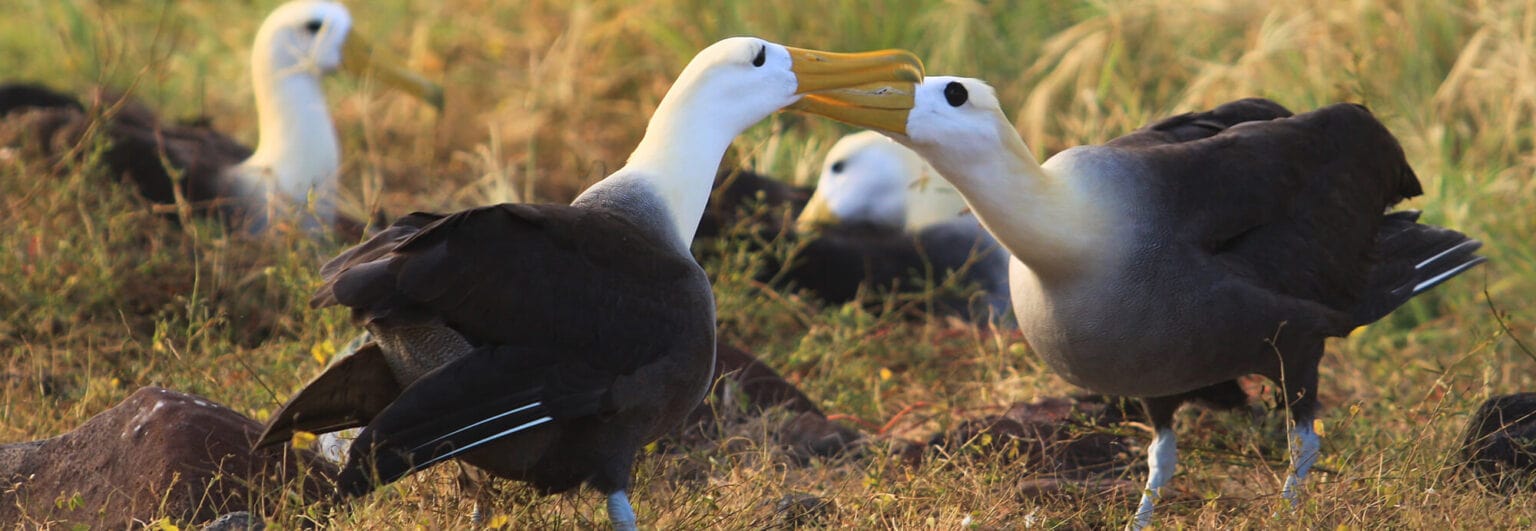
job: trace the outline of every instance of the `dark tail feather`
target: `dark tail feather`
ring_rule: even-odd
[[[1485,257],[1475,254],[1483,243],[1456,231],[1439,227],[1417,223],[1419,211],[1401,211],[1386,215],[1378,233],[1376,249],[1378,263],[1371,273],[1370,282],[1363,298],[1353,311],[1357,327],[1380,319],[1413,297],[1485,261]]]

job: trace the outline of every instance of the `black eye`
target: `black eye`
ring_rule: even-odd
[[[765,64],[766,58],[766,47],[761,47],[752,62],[754,67],[761,67]]]
[[[845,165],[844,161],[836,161],[830,168],[831,172],[836,173],[842,173],[844,169]]]
[[[307,22],[304,27],[309,33],[314,34],[318,33],[322,29],[323,25],[323,20],[316,19]]]
[[[958,107],[966,103],[968,96],[967,89],[959,82],[949,82],[944,89],[944,94],[947,101],[952,107]]]

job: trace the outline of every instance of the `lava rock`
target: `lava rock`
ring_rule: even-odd
[[[1110,429],[1110,425],[1134,418],[1136,408],[1128,402],[1096,397],[1072,398],[1051,397],[1033,402],[1015,404],[1005,413],[964,422],[950,431],[936,435],[924,445],[916,445],[898,449],[899,455],[913,465],[927,454],[941,451],[955,457],[1000,455],[1009,461],[1024,460],[1025,468],[1033,475],[1067,479],[1094,479],[1114,473],[1136,463],[1135,441]]]
[[[251,451],[251,446],[261,432],[262,424],[210,400],[158,387],[143,387],[112,408],[93,417],[72,431],[49,439],[0,445],[0,476],[9,486],[0,496],[0,521],[45,524],[71,523],[103,528],[140,525],[162,518],[188,523],[206,521],[230,511],[259,510],[282,499],[278,489],[291,486],[311,500],[321,499],[335,473],[334,467],[307,452],[295,455],[285,447]]]
[[[1536,488],[1536,393],[1520,393],[1491,398],[1480,406],[1468,425],[1461,450],[1466,469],[1485,486],[1497,492],[1509,493]]]
[[[830,420],[818,412],[806,411],[792,419],[781,427],[778,433],[779,442],[790,450],[790,454],[804,463],[815,457],[829,458],[847,454],[851,451],[862,447],[865,440],[861,432]]]

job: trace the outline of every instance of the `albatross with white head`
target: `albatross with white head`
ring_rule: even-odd
[[[260,233],[273,221],[290,220],[311,230],[336,224],[354,233],[364,224],[355,220],[339,220],[335,207],[340,151],[321,82],[323,77],[339,69],[363,76],[371,76],[442,108],[443,94],[441,88],[409,72],[374,61],[370,46],[352,29],[352,20],[344,5],[328,1],[304,0],[284,3],[265,19],[252,46],[250,67],[258,118],[258,145],[254,151],[209,127],[162,124],[152,113],[136,104],[118,107],[107,101],[102,106],[116,109],[103,130],[109,141],[102,162],[114,175],[133,181],[145,199],[162,204],[176,203],[178,194],[201,212],[217,212]],[[93,119],[74,98],[37,85],[15,83],[0,86],[0,109],[5,109],[7,129],[35,130],[34,138],[66,138],[69,146],[49,146],[52,151],[66,152],[93,127]]]
[[[734,137],[780,108],[809,109],[860,125],[901,128],[893,118],[912,105],[909,90],[851,97],[835,95],[802,104],[803,94],[873,83],[913,83],[921,78],[921,64],[911,53],[896,51],[838,54],[786,47],[756,38],[724,39],[698,53],[663,98],[626,165],[582,193],[571,205],[500,204],[446,215],[414,213],[333,260],[321,270],[325,281],[312,303],[348,306],[378,341],[327,369],[274,415],[258,445],[286,442],[295,430],[319,432],[366,426],[351,448],[339,480],[339,495],[355,497],[445,459],[456,458],[499,476],[526,481],[549,493],[588,484],[608,496],[609,517],[617,529],[635,529],[637,519],[626,497],[636,450],[676,427],[704,397],[714,361],[714,302],[708,278],[688,250],[721,158]]]
[[[960,191],[973,212],[1013,257],[1009,285],[1019,326],[1035,352],[1067,380],[1097,392],[1141,397],[1156,430],[1149,452],[1150,476],[1132,527],[1149,525],[1158,494],[1176,466],[1173,413],[1184,401],[1218,389],[1233,389],[1235,377],[1259,373],[1281,384],[1290,406],[1293,468],[1281,492],[1292,503],[1320,448],[1313,424],[1317,408],[1317,368],[1327,337],[1340,337],[1387,314],[1410,298],[1482,262],[1477,241],[1455,231],[1418,223],[1416,210],[1384,213],[1392,205],[1423,192],[1395,137],[1361,105],[1337,104],[1296,116],[1269,100],[1239,100],[1209,111],[1172,117],[1101,145],[1071,148],[1039,164],[1006,118],[992,88],[975,78],[929,77],[919,87],[903,129],[882,131],[918,152]]]

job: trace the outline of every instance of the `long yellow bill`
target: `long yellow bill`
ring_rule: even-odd
[[[797,93],[803,96],[797,103],[790,105],[788,109],[816,114],[859,126],[904,133],[908,112],[913,106],[916,83],[921,83],[924,73],[922,63],[913,53],[903,50],[887,50],[858,53],[836,53],[787,47],[792,60],[792,69],[799,83]]]
[[[822,91],[805,95],[797,102],[787,107],[789,109],[823,116],[853,125],[876,130],[905,134],[909,113],[914,104],[916,83],[903,81],[884,83],[874,83],[858,87]]]
[[[343,47],[342,69],[359,77],[372,75],[382,82],[419,98],[441,111],[444,106],[444,92],[442,87],[407,69],[374,61],[372,46],[354,32],[347,37]]]
[[[924,70],[920,59],[910,52],[903,50],[886,50],[856,53],[836,53],[790,47],[786,47],[791,57],[792,69],[798,80],[798,94],[806,94],[824,90],[850,87],[880,82],[893,82],[902,81],[916,83],[922,82]]]

